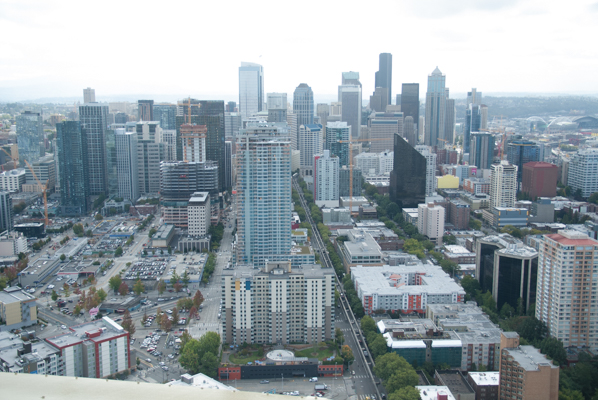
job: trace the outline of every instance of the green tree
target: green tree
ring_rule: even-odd
[[[213,378],[217,378],[217,369],[220,363],[216,356],[212,352],[206,351],[201,359],[201,363],[200,372],[204,374]]]
[[[553,337],[547,337],[542,340],[538,346],[541,352],[551,358],[555,362],[559,365],[564,365],[566,361],[567,355],[562,342],[560,340]]]
[[[340,346],[344,343],[344,335],[340,328],[336,328],[335,333],[335,337],[337,345]]]
[[[481,221],[478,220],[473,218],[470,218],[469,223],[469,227],[473,229],[478,231],[481,229],[482,225]]]
[[[118,246],[114,252],[114,256],[117,257],[118,257],[122,256],[123,252],[123,248],[120,246]]]
[[[480,290],[480,285],[479,281],[469,275],[465,275],[461,280],[460,283],[464,290],[465,290],[466,294],[473,298],[475,297],[476,291]]]
[[[122,282],[122,280],[121,276],[117,274],[109,279],[109,285],[111,289],[115,292],[117,292]]]
[[[56,301],[58,299],[58,295],[55,290],[52,290],[51,297],[52,301]]]
[[[387,345],[386,341],[382,335],[380,334],[376,334],[376,337],[374,341],[369,344],[369,347],[372,353],[372,355],[375,359],[380,356],[386,353],[388,348]]]
[[[370,332],[376,332],[376,324],[374,320],[369,316],[364,316],[361,320],[361,328],[365,336],[367,337]]]
[[[170,284],[170,285],[174,286],[180,279],[180,278],[176,272],[173,272],[173,273],[169,282]]]
[[[184,271],[184,272],[181,278],[181,281],[184,287],[187,287],[190,281],[190,278],[187,272],[188,271]]]
[[[351,348],[347,345],[343,345],[341,349],[341,355],[347,364],[354,360],[354,356],[352,351]]]
[[[98,290],[97,293],[100,300],[100,302],[104,302],[107,297],[107,294],[103,288],[102,288]]]
[[[517,330],[520,336],[533,343],[543,340],[547,335],[548,331],[545,323],[539,320],[534,317],[527,317],[519,326]]]
[[[501,308],[500,313],[501,318],[506,319],[512,317],[514,314],[515,316],[515,309],[509,304],[505,302]]]
[[[102,214],[98,213],[97,213],[95,217],[95,220],[99,221],[103,220],[103,218]]]
[[[375,364],[374,371],[377,376],[384,381],[388,380],[395,371],[412,368],[410,364],[401,356],[394,352],[390,352],[375,358]]]
[[[64,295],[65,297],[69,297],[70,295],[70,288],[68,284],[66,283],[64,283],[63,286]]]
[[[562,388],[559,392],[558,396],[558,400],[585,400],[585,398],[582,392],[577,390],[573,390],[565,388]]]
[[[134,291],[136,295],[140,295],[145,289],[145,288],[141,280],[139,278],[134,285],[133,287],[133,291]]]
[[[391,393],[399,390],[405,387],[413,387],[418,384],[419,379],[417,374],[412,367],[407,369],[402,369],[393,373],[390,378],[386,381],[385,386],[388,392]]]
[[[66,256],[65,254],[61,254],[60,259],[61,261],[65,261],[66,260]]]
[[[162,279],[160,279],[157,289],[160,295],[163,294],[166,289],[166,282]]]
[[[118,291],[121,296],[123,296],[129,293],[129,289],[128,285],[124,282],[121,282],[120,287],[119,285]]]
[[[421,399],[419,390],[414,387],[410,386],[406,386],[394,392],[388,394],[388,400],[419,400]]]

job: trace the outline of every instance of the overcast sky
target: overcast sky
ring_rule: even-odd
[[[179,94],[200,98],[219,98],[238,101],[238,71],[241,61],[261,63],[264,67],[266,92],[288,92],[290,102],[295,86],[304,82],[311,86],[317,96],[336,94],[342,71],[359,71],[365,98],[373,92],[379,52],[390,52],[393,56],[393,96],[400,91],[402,82],[420,82],[420,97],[425,97],[427,77],[437,65],[446,76],[446,83],[452,93],[461,94],[474,87],[483,92],[598,93],[597,0],[462,0],[332,1],[328,0],[272,1],[202,0],[190,1],[111,1],[0,0],[0,100],[23,100],[40,98],[82,96],[83,87],[95,88],[97,98],[136,94],[151,95],[157,101]]]

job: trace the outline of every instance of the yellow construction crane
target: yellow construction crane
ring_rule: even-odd
[[[11,160],[13,161],[14,167],[15,169],[18,168],[19,162],[19,158],[17,157],[13,157],[13,155],[7,151],[4,147],[0,147],[0,148],[4,153],[8,155]]]
[[[42,184],[35,173],[31,165],[25,159],[25,162],[32,174],[35,179],[40,187],[42,191],[44,202],[45,222],[46,228],[49,224],[48,212],[47,197],[47,185],[49,181],[48,179],[45,184]]]

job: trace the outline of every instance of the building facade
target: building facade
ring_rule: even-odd
[[[394,143],[394,135],[397,134],[404,137],[403,126],[403,112],[376,112],[371,115],[369,120],[371,145],[370,148],[370,152],[377,153],[392,150]]]
[[[515,165],[509,164],[503,161],[501,164],[495,164],[491,166],[490,202],[490,208],[497,207],[514,207],[515,205],[517,190],[517,173],[518,167]]]
[[[394,168],[390,176],[390,196],[391,200],[403,208],[413,208],[425,201],[426,191],[426,171],[427,161],[425,156],[424,156],[401,137],[395,134],[394,141]]]
[[[297,126],[314,124],[314,102],[312,89],[306,83],[302,83],[294,90],[293,101],[293,113],[297,115]],[[301,144],[299,141],[299,147]]]
[[[239,112],[243,118],[252,116],[262,110],[265,99],[264,92],[264,74],[263,67],[258,64],[246,62],[242,62],[239,71]]]
[[[339,158],[339,166],[349,166],[349,140],[351,133],[351,127],[345,122],[334,121],[336,122],[328,122],[326,126],[325,143],[325,149],[330,151],[330,154]]]
[[[523,164],[522,185],[522,191],[528,195],[530,199],[535,199],[539,197],[555,197],[558,177],[558,168],[556,165],[544,162],[531,162]]]
[[[425,137],[424,141],[427,146],[439,146],[438,139],[444,139],[446,103],[445,82],[446,78],[437,67],[428,78],[428,86],[426,96],[425,127]]]
[[[386,103],[391,105],[392,99],[392,53],[381,53],[379,56],[379,70],[375,74],[375,87],[378,88],[378,87],[385,88],[387,92],[387,96]]]
[[[117,129],[115,133],[116,152],[117,160],[118,192],[119,197],[130,200],[135,203],[139,197],[139,177],[137,157],[137,134],[132,132],[127,132],[123,129]]]
[[[330,150],[325,150],[323,154],[315,155],[313,168],[314,174],[314,201],[322,201],[339,200],[339,161],[338,157],[330,157]]]
[[[210,223],[211,219],[211,211],[210,196],[208,192],[195,192],[189,200],[188,207],[188,234],[192,236],[206,236],[211,225]]]
[[[87,214],[89,210],[90,181],[88,171],[89,164],[85,161],[88,157],[88,151],[87,136],[78,121],[64,121],[56,125],[57,131],[57,153],[61,201],[61,210],[62,214],[71,215],[80,215]]]
[[[442,238],[444,234],[445,216],[445,211],[444,207],[431,203],[426,204],[418,204],[418,218],[417,225],[419,233],[428,237],[431,241],[435,241],[438,245],[442,245]]]
[[[87,164],[89,187],[89,194],[93,196],[103,194],[107,194],[108,189],[107,168],[107,158],[105,142],[109,111],[108,106],[97,103],[89,103],[79,107],[79,119],[83,133],[86,137],[87,147],[87,152],[85,160]]]
[[[36,112],[26,111],[22,114],[16,116],[16,125],[17,143],[19,151],[19,158],[21,162],[21,166],[25,167],[25,161],[29,162],[30,164],[38,161],[40,157],[44,155],[45,151],[44,143],[43,120],[42,114]]]
[[[587,198],[593,193],[598,191],[598,149],[592,148],[580,150],[572,156],[569,162],[567,178],[567,183],[571,188],[573,192],[581,190],[582,197]]]

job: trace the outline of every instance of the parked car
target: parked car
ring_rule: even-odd
[[[269,380],[262,380],[261,379],[260,384],[266,384],[270,383]]]

